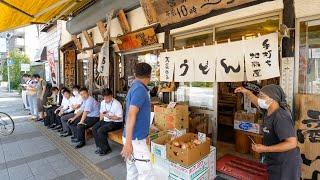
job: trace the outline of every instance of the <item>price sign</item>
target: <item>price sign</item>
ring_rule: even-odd
[[[206,134],[199,132],[198,133],[198,140],[202,142],[202,143],[206,142]]]

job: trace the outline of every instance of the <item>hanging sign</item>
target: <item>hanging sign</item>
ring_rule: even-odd
[[[179,22],[190,19],[207,14],[214,10],[225,9],[231,8],[251,2],[256,0],[158,0],[153,2],[154,7],[158,16],[158,19],[162,27],[163,26]]]
[[[248,81],[252,81],[259,80],[268,79],[280,76],[279,64],[278,51],[278,33],[272,33],[272,34],[261,36],[251,40],[246,40],[244,43],[245,60],[246,68],[246,76]]]
[[[205,46],[203,47],[197,47],[193,49],[195,51],[193,52],[191,57],[194,59],[194,66],[195,64],[194,71],[195,75],[194,80],[198,82],[215,82],[215,70],[216,72],[215,65],[216,59],[215,46]]]
[[[134,32],[129,33],[125,35],[118,37],[118,39],[122,42],[118,44],[119,49],[122,51],[124,51],[138,48],[151,45],[158,43],[158,40],[155,32],[153,28],[151,27],[146,29]]]
[[[26,71],[30,71],[30,64],[21,64],[21,68],[20,66],[21,71],[28,72]]]
[[[54,53],[52,51],[48,51],[47,54],[47,59],[49,66],[50,71],[51,75],[50,73],[52,84],[53,85],[57,85],[57,75],[55,62],[54,57]]]
[[[174,53],[172,52],[162,52],[164,53],[160,53],[159,57],[160,69],[160,81],[167,82],[173,82],[174,66],[174,62],[171,55]]]
[[[236,41],[238,42],[232,42],[218,45],[216,48],[217,59],[216,62],[216,76],[217,82],[239,82],[244,81],[244,58],[243,53],[242,42],[240,41]]]
[[[190,82],[194,81],[194,62],[193,55],[195,52],[193,48],[189,48],[191,49],[187,49],[176,51],[174,51],[173,55],[172,59],[173,58],[175,65],[174,74],[174,78],[175,82]]]

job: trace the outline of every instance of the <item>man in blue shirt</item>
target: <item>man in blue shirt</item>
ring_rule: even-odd
[[[150,99],[148,90],[147,85],[150,81],[152,68],[149,64],[145,63],[138,63],[135,68],[135,76],[136,78],[131,87],[127,95],[126,102],[126,119],[125,130],[123,133],[123,141],[124,145],[123,149],[121,153],[126,160],[127,172],[127,180],[140,179],[153,179],[152,170],[152,166],[150,162],[150,152],[147,143],[147,139],[149,134],[150,124],[150,116],[151,110]]]
[[[91,127],[97,122],[99,121],[100,112],[99,109],[99,104],[94,98],[89,95],[88,90],[87,88],[81,88],[80,90],[80,94],[83,100],[83,102],[80,108],[80,111],[72,118],[68,120],[68,125],[69,123],[73,132],[77,139],[74,139],[72,142],[78,143],[75,148],[80,148],[84,146],[85,144],[85,130]]]

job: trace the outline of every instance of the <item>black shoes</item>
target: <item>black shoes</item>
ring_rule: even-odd
[[[66,134],[61,134],[61,137],[67,137],[73,135],[70,133],[64,133]]]
[[[51,129],[56,130],[61,129],[63,127],[60,125],[58,125],[53,128]]]
[[[56,126],[57,125],[53,124],[48,127],[51,129],[52,129],[56,127]]]
[[[109,149],[105,151],[100,151],[99,156],[104,156],[112,152],[112,151],[113,150]]]
[[[72,140],[76,139],[76,137],[74,136],[72,136],[71,139]]]
[[[75,147],[76,149],[83,148],[81,147],[85,146],[85,142],[79,142]]]
[[[76,139],[72,139],[71,142],[74,143],[78,143],[80,141]]]

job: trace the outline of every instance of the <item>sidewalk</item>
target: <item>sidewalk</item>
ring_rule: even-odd
[[[68,138],[60,138],[57,133],[43,127],[42,123],[36,123],[28,120],[28,112],[23,109],[21,97],[16,93],[9,93],[0,88],[0,110],[11,115],[15,122],[16,128],[13,134],[7,137],[0,136],[0,180],[16,180],[25,179],[29,180],[42,179],[76,180],[83,179],[102,179],[99,177],[108,177],[112,179],[120,180],[125,179],[126,175],[125,165],[120,155],[121,146],[113,143],[111,145],[113,152],[106,156],[101,157],[98,155],[94,154],[95,146],[93,139],[90,139],[85,147],[76,151]]]

